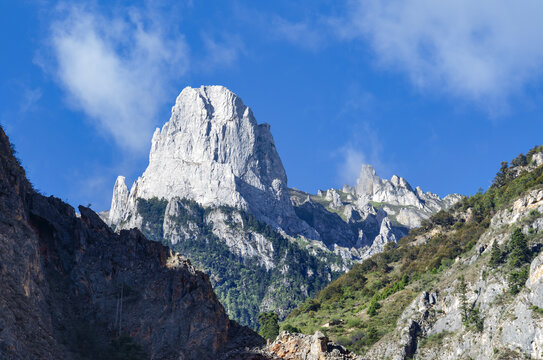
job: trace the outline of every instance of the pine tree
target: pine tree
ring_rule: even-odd
[[[530,260],[531,252],[528,246],[526,237],[519,228],[516,228],[513,233],[511,237],[509,262],[511,266],[515,267],[519,267]]]
[[[503,253],[499,245],[496,241],[492,246],[491,253],[489,263],[492,267],[495,267],[503,262],[504,258]]]
[[[469,319],[470,311],[469,304],[468,306],[466,293],[467,289],[467,286],[465,282],[465,280],[463,276],[462,275],[459,279],[459,283],[457,287],[457,291],[460,293],[460,308],[462,316],[462,319],[463,323],[467,323]]]

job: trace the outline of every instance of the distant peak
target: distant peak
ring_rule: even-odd
[[[369,174],[373,175],[377,175],[376,174],[375,168],[372,165],[368,164],[362,164],[361,167],[361,175]]]
[[[357,181],[356,188],[357,192],[362,195],[369,195],[373,194],[374,190],[374,186],[380,182],[380,179],[375,170],[373,166],[368,164],[362,164],[361,169],[360,175]]]
[[[125,185],[126,187],[125,180],[126,180],[124,176],[118,176],[115,183],[115,186]]]

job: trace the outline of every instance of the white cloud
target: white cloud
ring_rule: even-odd
[[[20,113],[26,113],[34,109],[35,109],[43,94],[41,88],[31,88],[24,86],[22,90],[22,100],[20,106]]]
[[[172,81],[186,72],[188,66],[187,45],[182,35],[165,34],[160,23],[160,19],[133,9],[122,12],[123,16],[107,17],[87,8],[71,7],[61,10],[59,20],[53,23],[51,43],[56,63],[56,74],[60,83],[66,90],[73,105],[85,112],[100,130],[112,136],[119,145],[126,150],[140,152],[147,150],[159,107],[170,99],[165,96]]]
[[[219,40],[205,33],[202,36],[204,46],[206,53],[204,61],[202,61],[203,65],[202,70],[211,69],[218,67],[227,67],[236,63],[240,56],[245,53],[245,49],[244,44],[240,37],[226,34],[223,35],[223,39]]]
[[[383,147],[378,132],[366,121],[361,123],[357,123],[351,131],[352,135],[345,145],[338,149],[332,156],[340,159],[337,169],[337,180],[342,184],[355,185],[360,174],[362,164],[368,164],[372,165],[380,176],[386,176],[389,172],[389,166],[383,162]]]
[[[293,22],[279,16],[272,17],[270,29],[277,37],[284,39],[293,44],[309,50],[315,51],[322,47],[324,43],[324,34],[319,29],[321,24],[313,25],[306,21]]]
[[[457,96],[496,103],[520,91],[543,72],[543,22],[540,17],[543,12],[543,2],[536,0],[524,0],[513,2],[501,0],[445,0],[441,1],[429,0],[356,0],[349,2],[348,15],[337,18],[332,22],[339,36],[345,39],[363,38],[369,41],[382,64],[406,72],[413,83],[418,87],[444,90]]]
[[[338,171],[338,179],[342,184],[346,184],[354,186],[360,174],[362,164],[367,163],[365,155],[360,151],[356,149],[350,145],[340,149],[340,154],[342,158],[342,162],[339,164]]]

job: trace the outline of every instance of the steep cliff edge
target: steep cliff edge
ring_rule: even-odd
[[[7,136],[0,129],[0,359],[83,359],[106,358],[121,354],[134,358],[187,359],[205,359],[228,358],[220,354],[231,350],[259,345],[261,340],[257,335],[230,320],[214,294],[207,275],[197,270],[184,258],[158,243],[147,240],[138,230],[122,231],[117,235],[90,209],[81,206],[79,218],[72,207],[53,197],[45,197],[35,192],[25,177],[24,171],[14,157]],[[258,358],[258,355],[245,354],[243,358]]]

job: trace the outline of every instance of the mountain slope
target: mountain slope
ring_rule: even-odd
[[[333,339],[364,355],[364,359],[405,359],[409,358],[432,359],[477,359],[542,357],[543,342],[539,334],[543,333],[543,325],[539,319],[543,286],[541,275],[543,232],[543,148],[537,146],[525,156],[521,155],[513,161],[511,166],[503,165],[490,190],[463,200],[447,212],[439,212],[400,241],[397,246],[389,245],[384,252],[354,266],[352,270],[322,290],[316,298],[310,299],[289,315],[282,328],[312,333],[317,329],[324,331]]]
[[[408,231],[404,225],[392,223],[386,209],[378,209],[367,203],[342,204],[352,210],[350,217],[343,218],[333,208],[321,206],[321,200],[299,191],[288,189],[286,174],[274,144],[269,125],[257,123],[251,111],[236,94],[221,86],[203,86],[199,88],[185,88],[177,98],[170,120],[154,134],[147,168],[128,190],[124,177],[119,176],[115,184],[110,212],[102,215],[111,226],[117,230],[137,227],[149,238],[163,243],[191,258],[210,275],[214,288],[231,317],[254,328],[259,312],[274,311],[282,318],[293,308],[351,267],[353,263],[381,251],[387,242],[396,241]],[[408,193],[414,196],[426,217],[442,207],[424,207],[427,201],[416,194],[402,178],[399,184],[387,187],[386,191],[406,190],[398,193],[402,196]]]
[[[73,208],[54,197],[45,197],[35,192],[25,177],[25,173],[14,157],[7,136],[0,130],[0,359],[75,359],[118,358],[205,359],[228,358],[219,354],[240,346],[256,346],[262,341],[257,335],[230,320],[214,294],[207,276],[193,267],[186,259],[155,242],[149,241],[137,230],[123,231],[116,235],[91,209],[80,207],[81,216],[77,217]]]

